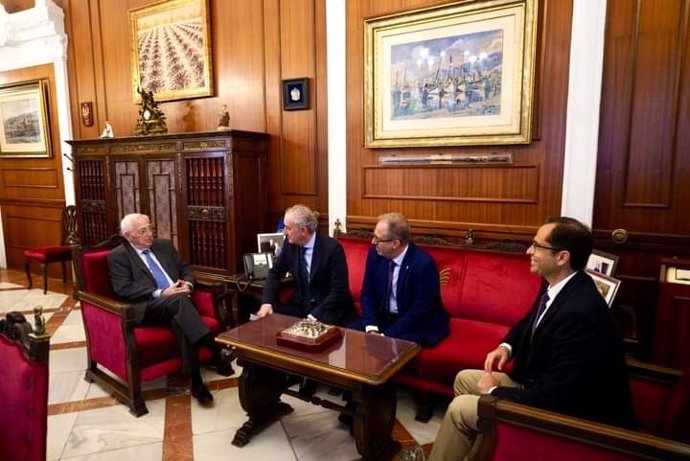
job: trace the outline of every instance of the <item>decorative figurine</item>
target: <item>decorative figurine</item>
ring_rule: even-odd
[[[111,125],[107,120],[105,123],[105,128],[104,128],[100,137],[103,138],[113,138],[114,136],[113,130]]]
[[[154,100],[154,96],[152,91],[146,91],[137,86],[137,91],[141,97],[139,115],[134,133],[136,135],[163,134],[168,132],[165,120],[165,116],[161,109],[158,107],[158,103]]]
[[[228,109],[226,104],[222,104],[219,114],[220,118],[218,123],[217,130],[221,131],[230,130],[230,117]]]

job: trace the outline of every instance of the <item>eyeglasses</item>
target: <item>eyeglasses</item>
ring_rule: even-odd
[[[375,245],[379,244],[380,243],[386,243],[394,241],[398,239],[381,239],[374,235],[372,239],[372,243]]]
[[[531,246],[532,247],[536,249],[539,248],[555,252],[563,251],[563,249],[537,243],[536,241],[532,241]]]
[[[154,233],[155,231],[155,227],[151,225],[143,227],[142,227],[133,231],[132,233],[138,236],[142,236],[146,234],[148,232]]]

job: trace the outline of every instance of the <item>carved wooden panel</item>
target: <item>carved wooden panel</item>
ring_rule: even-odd
[[[106,200],[107,181],[108,177],[103,159],[80,159],[75,161],[75,169],[76,187],[80,192],[80,197],[78,203],[80,220],[78,228],[81,236],[81,243],[85,245],[94,245],[108,238],[108,230]]]
[[[178,247],[178,226],[177,203],[178,190],[175,165],[174,159],[166,160],[146,160],[146,171],[147,177],[146,184],[148,199],[148,206],[151,222],[155,226],[157,237],[172,240],[174,245]]]
[[[128,161],[114,161],[115,188],[115,192],[117,204],[117,216],[119,220],[127,214],[136,213],[141,213],[141,210],[139,166],[138,162],[134,160]]]

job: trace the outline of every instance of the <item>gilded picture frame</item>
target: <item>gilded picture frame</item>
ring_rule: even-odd
[[[209,11],[208,0],[168,0],[129,10],[133,102],[139,103],[141,99],[138,88],[153,92],[156,101],[169,101],[209,96],[213,95],[213,90]]]
[[[42,79],[33,81],[0,86],[0,157],[6,158],[15,157],[25,158],[34,157],[41,157],[48,158],[52,156],[50,137],[49,115],[47,101],[47,85]]]
[[[365,112],[365,146],[371,148],[515,144],[528,144],[531,140],[531,125],[535,72],[538,0],[490,0],[458,3],[365,20],[364,78]]]

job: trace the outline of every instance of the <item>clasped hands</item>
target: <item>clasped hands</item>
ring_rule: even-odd
[[[173,284],[166,288],[161,291],[161,296],[170,296],[184,294],[190,295],[192,291],[190,285],[185,280],[179,279]]]
[[[494,365],[497,361],[496,369],[500,371],[503,369],[503,365],[510,359],[510,353],[507,348],[503,346],[499,346],[488,354],[485,360],[484,371],[477,383],[477,387],[482,394],[488,394],[492,389],[500,384],[499,380],[494,376],[492,374]]]

